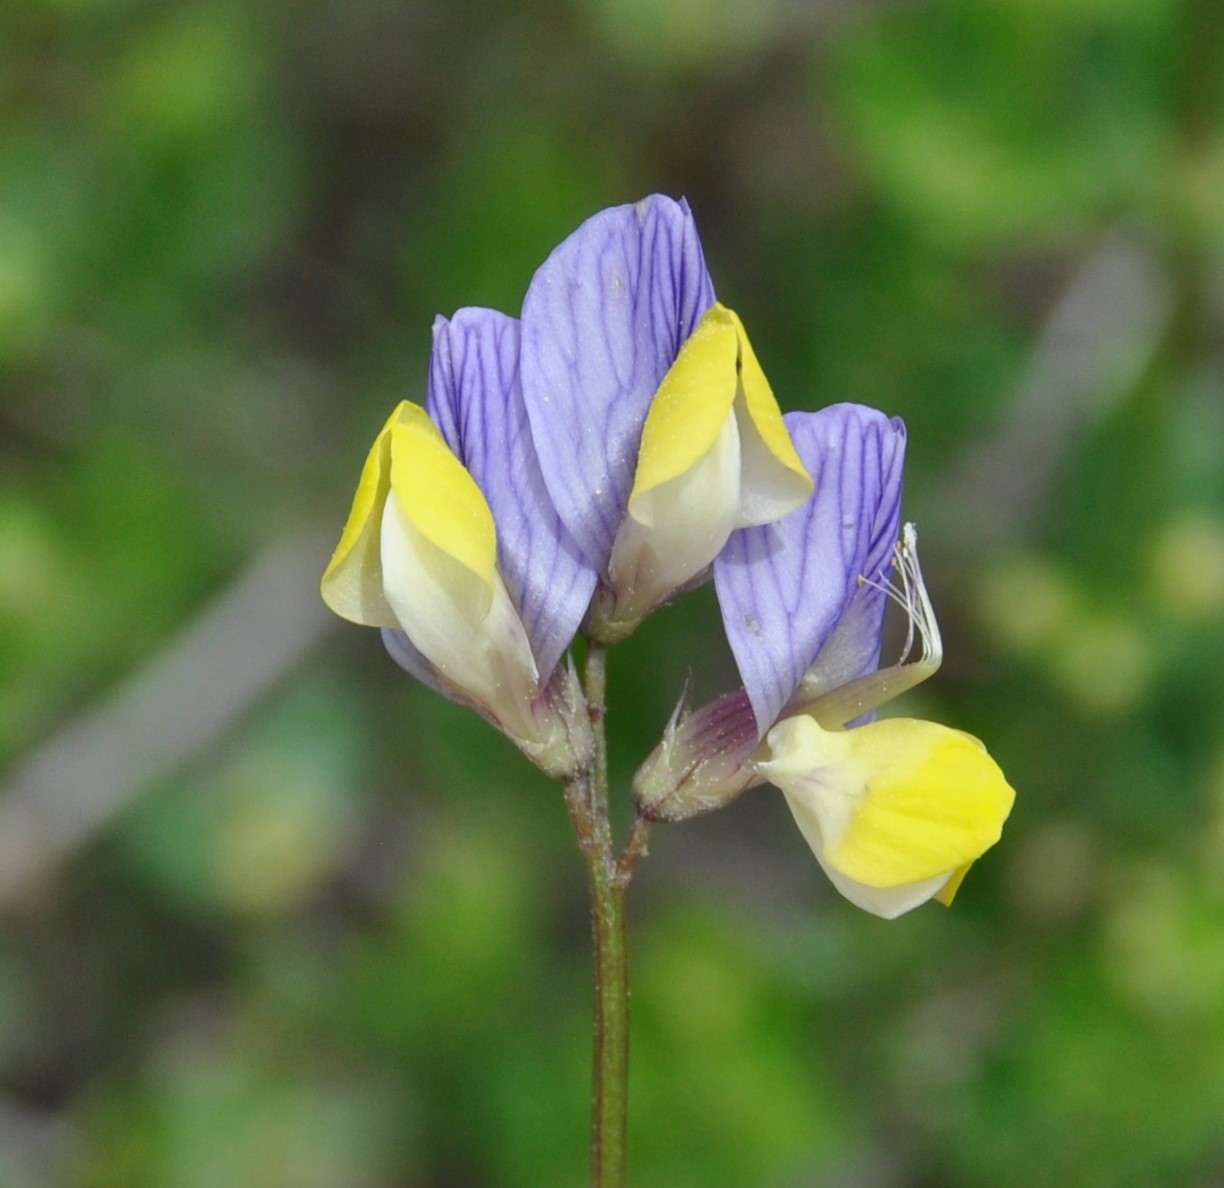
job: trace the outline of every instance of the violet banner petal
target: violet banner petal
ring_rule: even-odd
[[[595,570],[585,561],[554,509],[538,462],[519,383],[519,326],[516,320],[493,309],[467,308],[459,310],[450,321],[440,318],[435,321],[427,409],[448,444],[470,472],[490,505],[498,537],[498,568],[528,633],[543,687],[573,639],[590,603],[596,580]]]
[[[606,576],[613,538],[624,513],[632,486],[643,424],[658,385],[715,296],[688,203],[656,194],[634,205],[611,207],[587,220],[554,250],[532,279],[522,309],[522,391],[545,481],[559,514],[588,560]]]
[[[799,455],[815,481],[814,495],[805,505],[775,524],[737,530],[714,563],[714,578],[727,636],[762,736],[771,727],[853,602],[854,641],[838,640],[839,650],[848,645],[868,672],[877,664],[886,598],[882,591],[858,584],[860,576],[879,582],[889,576],[899,523],[905,431],[901,421],[864,406],[840,403],[815,413],[790,413],[784,418]]]

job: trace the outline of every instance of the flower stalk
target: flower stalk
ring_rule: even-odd
[[[606,646],[592,642],[588,644],[583,683],[594,743],[589,762],[565,783],[566,805],[587,867],[591,906],[594,995],[593,1087],[591,1121],[591,1184],[600,1188],[619,1188],[624,1182],[627,1112],[629,1033],[629,985],[625,893],[632,864],[622,872],[622,863],[615,858],[610,814],[606,746]],[[639,854],[645,839],[639,839]]]
[[[769,781],[781,791],[814,855],[842,896],[873,914],[892,919],[933,898],[948,905],[969,866],[997,841],[1015,793],[978,739],[932,722],[869,719],[876,708],[938,669],[943,648],[917,560],[915,530],[899,523],[906,430],[901,420],[853,403],[783,416],[737,315],[717,302],[688,204],[657,196],[595,214],[553,251],[532,279],[519,317],[469,306],[435,322],[425,405],[400,404],[367,456],[347,524],[321,582],[322,597],[343,618],[379,629],[391,658],[431,689],[478,712],[564,788],[565,802],[589,875],[594,965],[594,1054],[590,1182],[598,1188],[624,1188],[630,1026],[626,891],[655,821],[678,822],[721,807],[749,788]],[[619,855],[613,841],[606,748],[607,646],[629,635],[646,615],[711,576],[742,685],[694,711],[686,690],[662,738],[634,780],[634,819]],[[885,609],[891,600],[906,614],[910,634],[899,662],[879,668]],[[570,648],[586,639],[581,680]]]

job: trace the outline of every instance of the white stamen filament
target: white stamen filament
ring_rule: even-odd
[[[942,663],[943,651],[941,635],[920,567],[917,551],[917,536],[915,524],[907,523],[903,526],[901,538],[893,548],[900,579],[900,586],[890,580],[877,580],[859,576],[858,583],[881,590],[906,616],[906,637],[896,667],[908,665],[929,668],[928,676],[934,673]],[[921,638],[922,650],[917,660],[910,660],[916,634]]]
[[[811,714],[825,729],[838,729],[855,718],[876,708],[932,676],[942,664],[943,645],[933,607],[922,575],[917,552],[916,526],[907,522],[894,549],[900,582],[859,577],[859,583],[881,591],[906,614],[906,638],[898,661],[892,666],[865,674],[831,688],[823,685],[815,671],[804,679],[799,692],[788,707],[788,713],[799,710]],[[920,641],[921,651],[916,659],[912,658],[916,638]]]

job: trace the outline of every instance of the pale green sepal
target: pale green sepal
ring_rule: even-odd
[[[381,559],[381,520],[391,478],[391,430],[405,405],[401,404],[392,414],[378,435],[365,461],[349,515],[338,544],[321,580],[320,591],[324,601],[337,615],[355,623],[368,626],[398,628],[399,624],[384,595]]]
[[[509,735],[523,753],[546,774],[557,780],[569,779],[590,765],[594,752],[594,740],[588,707],[573,660],[571,656],[557,666],[546,688],[537,699],[534,708],[534,719],[538,726],[538,735],[530,739]]]

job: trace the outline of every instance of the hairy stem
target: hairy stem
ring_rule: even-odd
[[[588,647],[585,675],[585,691],[595,742],[591,765],[566,784],[566,802],[587,866],[591,899],[594,975],[594,1058],[591,1127],[591,1184],[597,1188],[622,1188],[624,1181],[626,1134],[629,1025],[629,990],[624,878],[614,856],[608,793],[605,718],[606,647],[593,642]]]

